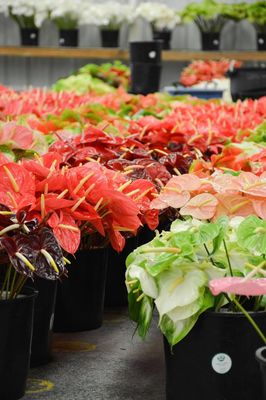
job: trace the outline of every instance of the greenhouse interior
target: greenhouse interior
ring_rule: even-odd
[[[0,360],[0,400],[266,400],[266,0],[171,0],[161,1],[127,0],[0,0]]]

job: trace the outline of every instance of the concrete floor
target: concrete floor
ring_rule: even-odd
[[[135,324],[129,321],[125,310],[117,310],[107,311],[102,328],[94,331],[54,335],[54,361],[45,366],[31,369],[28,384],[27,394],[22,400],[151,400],[164,400],[164,367],[162,338],[155,321],[148,337],[144,342],[136,335],[134,337]]]

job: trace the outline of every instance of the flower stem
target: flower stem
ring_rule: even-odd
[[[264,343],[265,345],[266,343],[266,338],[265,336],[257,324],[254,320],[241,304],[234,298],[232,300],[240,311],[242,312],[254,328]]]
[[[225,240],[223,240],[224,249],[225,249],[226,256],[228,263],[230,274],[233,278],[233,272],[231,263],[228,251]]]

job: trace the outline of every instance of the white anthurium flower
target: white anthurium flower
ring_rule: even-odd
[[[33,17],[36,27],[40,27],[45,19],[47,19],[49,15],[49,5],[52,5],[50,0],[34,1],[36,0],[8,0],[5,2],[7,9],[10,9],[12,15],[19,17]]]
[[[158,289],[156,283],[156,281],[146,272],[144,268],[138,266],[138,265],[133,264],[127,269],[126,274],[126,282],[136,279],[139,281],[141,288],[142,292],[146,295],[150,297],[155,299],[158,295]],[[129,293],[131,290],[130,285],[127,284],[127,289]]]
[[[138,7],[136,11],[136,15],[143,18],[154,26],[155,29],[160,30],[173,30],[176,25],[180,23],[181,20],[179,16],[176,11],[169,7],[164,4],[157,2],[144,2],[146,3],[141,3]]]
[[[208,280],[206,274],[198,268],[193,268],[186,266],[178,265],[180,266],[169,269],[160,274],[160,279],[158,279],[159,295],[156,299],[155,303],[161,316],[168,313],[177,307],[180,307],[188,305],[192,303],[198,299],[200,295],[200,289],[207,284]]]
[[[186,221],[180,220],[175,220],[171,225],[171,229],[170,227],[171,232],[176,233],[180,232],[187,231],[191,228],[195,227],[197,228],[203,224],[203,222],[199,220],[195,219],[191,219],[189,220],[184,220]]]
[[[237,239],[236,230],[239,226],[244,220],[245,218],[241,216],[237,216],[232,218],[229,220],[229,226],[231,229],[228,236],[229,242],[234,243],[232,242],[237,242]]]
[[[185,306],[177,307],[167,313],[167,316],[176,324],[177,322],[181,322],[182,324],[182,320],[189,318],[200,310],[201,306],[201,302],[199,300],[195,300],[195,301]]]
[[[130,24],[134,22],[135,14],[132,6],[126,4],[122,4],[118,2],[112,2],[110,1],[102,4],[98,4],[94,3],[85,9],[83,15],[81,19],[81,24],[91,24],[96,25],[102,27],[108,27],[112,29],[118,28],[125,22]]]

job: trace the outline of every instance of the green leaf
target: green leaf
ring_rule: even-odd
[[[249,216],[240,224],[237,230],[237,238],[240,246],[247,250],[252,254],[257,255],[266,255],[266,221],[262,220],[255,216]]]
[[[211,241],[212,241],[218,237],[220,233],[221,229],[220,225],[217,223],[204,223],[206,224],[202,224],[195,233],[195,240],[200,244],[206,244]]]
[[[128,300],[129,316],[133,321],[138,322],[140,313],[141,303],[136,301],[137,298],[136,295],[131,292],[129,293],[128,294]]]
[[[145,296],[142,300],[139,312],[138,325],[138,332],[140,336],[140,337],[145,338],[146,335],[150,327],[152,319],[154,306],[153,300],[147,296]]]
[[[163,253],[159,255],[157,255],[156,260],[155,262],[147,262],[146,265],[146,270],[154,277],[161,273],[166,269],[168,269],[177,258],[177,254],[169,254]]]
[[[221,216],[216,222],[216,224],[219,228],[219,233],[213,240],[213,250],[211,254],[215,254],[220,248],[223,241],[226,235],[226,232],[228,228],[229,218],[226,216]]]

